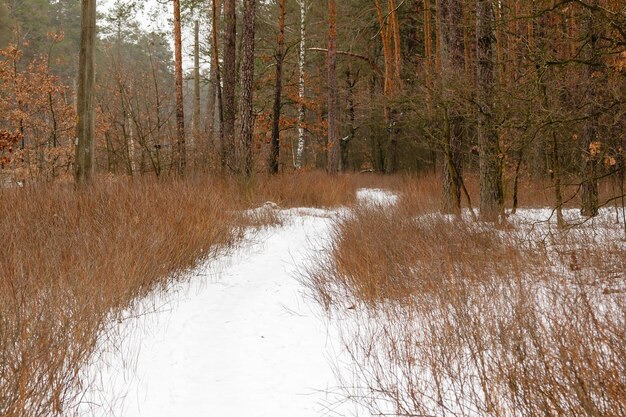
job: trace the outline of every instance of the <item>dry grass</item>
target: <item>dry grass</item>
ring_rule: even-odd
[[[301,207],[308,207],[331,208],[343,205],[352,205],[355,200],[355,191],[357,187],[358,175],[350,174],[340,175],[335,178],[331,178],[322,171],[307,172],[258,177],[246,182],[238,182],[238,189],[245,205],[258,206],[269,200],[282,208]]]
[[[241,235],[231,215],[233,203],[223,197],[229,195],[220,183],[169,183],[120,181],[100,184],[78,191],[62,186],[37,187],[0,191],[1,234],[0,295],[0,416],[36,416],[59,415],[78,381],[77,370],[92,351],[103,327],[113,314],[128,306],[136,298],[156,289],[165,289],[170,281],[178,278],[201,259],[215,255],[221,248],[233,245]]]
[[[34,185],[22,188],[0,188],[0,287],[0,416],[22,417],[63,415],[81,392],[80,369],[103,337],[110,337],[107,325],[136,300],[154,291],[166,291],[173,281],[187,277],[187,271],[201,261],[215,256],[238,242],[245,227],[258,227],[281,223],[275,210],[256,210],[254,215],[241,216],[243,210],[260,206],[266,201],[273,201],[282,207],[305,206],[328,207],[353,203],[355,187],[353,177],[343,176],[333,179],[321,173],[305,173],[293,176],[262,177],[244,185],[234,179],[209,179],[188,178],[184,181],[131,180],[118,178],[101,179],[91,187],[76,191],[71,184],[42,186]]]
[[[308,273],[309,283],[320,301],[333,313],[352,316],[343,330],[345,347],[350,357],[351,369],[338,369],[347,393],[376,415],[425,416],[626,416],[626,251],[619,225],[601,221],[564,232],[548,231],[544,226],[512,222],[501,227],[456,219],[431,212],[438,199],[429,183],[406,188],[398,207],[361,207],[351,216],[338,222],[333,245]]]

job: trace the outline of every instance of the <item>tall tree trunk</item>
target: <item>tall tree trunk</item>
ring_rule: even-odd
[[[280,149],[280,122],[281,106],[282,84],[283,63],[284,59],[284,42],[285,20],[285,0],[278,0],[279,12],[278,44],[275,57],[276,61],[276,71],[274,96],[271,144],[269,157],[268,170],[270,174],[275,174],[279,172]]]
[[[194,151],[194,147],[197,143],[201,129],[200,106],[201,102],[200,95],[200,72],[199,49],[199,21],[195,19],[194,26],[194,102],[193,115],[192,136],[189,145],[190,151],[193,159],[195,159]]]
[[[253,170],[253,134],[254,126],[253,103],[253,97],[255,38],[255,34],[256,0],[244,0],[243,21],[243,33],[241,85],[242,94],[241,99],[241,141],[243,172],[246,177],[251,177]]]
[[[433,64],[432,47],[432,36],[431,25],[432,21],[431,12],[431,0],[423,0],[424,4],[424,11],[423,15],[424,23],[424,47],[425,51],[424,56],[427,64],[426,75],[426,82],[429,86],[430,75],[432,71],[434,63]]]
[[[298,96],[299,100],[298,111],[298,141],[296,153],[295,166],[296,169],[301,169],[305,143],[305,126],[306,108],[304,100],[305,100],[305,90],[306,36],[306,26],[305,26],[307,6],[306,0],[299,0],[300,6],[300,49],[298,66],[299,72],[299,83]]]
[[[461,113],[454,105],[458,93],[447,85],[462,85],[458,77],[463,77],[465,69],[465,43],[463,25],[464,20],[462,2],[461,0],[438,0],[438,7],[440,51],[443,80],[443,98],[446,103],[446,118],[443,166],[443,210],[448,213],[453,212],[459,213],[461,208],[461,188],[463,171],[462,160],[462,150],[464,126],[464,119]]]
[[[215,131],[217,126],[216,120],[217,110],[217,102],[216,98],[217,94],[216,81],[216,71],[215,64],[211,46],[211,57],[209,71],[210,75],[210,79],[208,84],[207,93],[206,118],[205,125],[205,129],[207,136],[207,149],[211,148],[214,143],[216,135]],[[212,39],[209,40],[212,46]]]
[[[396,96],[400,81],[400,50],[399,27],[397,21],[396,5],[394,0],[388,0],[388,16],[383,15],[383,9],[380,0],[376,0],[377,17],[380,28],[380,34],[383,47],[383,55],[385,67],[383,92],[385,97],[384,119],[387,128],[390,158],[387,168],[387,173],[392,173],[397,170],[398,160],[398,151],[396,117],[396,111],[391,107],[390,103]]]
[[[79,57],[79,69],[77,99],[77,119],[76,170],[76,183],[83,184],[89,182],[93,176],[94,166],[95,140],[94,136],[95,120],[95,96],[94,92],[95,76],[95,62],[94,58],[96,33],[96,0],[82,0],[81,13],[81,35]]]
[[[218,31],[218,18],[219,0],[212,0],[211,6],[212,22],[211,34],[212,40],[212,57],[213,75],[214,79],[212,84],[215,89],[216,107],[214,113],[217,113],[217,119],[216,121],[217,127],[213,129],[217,134],[219,139],[220,155],[220,165],[223,172],[226,168],[226,147],[224,131],[224,114],[223,99],[221,81],[221,72],[219,62]]]
[[[349,151],[348,147],[350,143],[355,137],[357,128],[355,122],[356,118],[354,94],[354,91],[358,76],[358,70],[355,78],[353,80],[351,68],[349,66],[346,72],[346,81],[348,112],[348,120],[349,126],[348,135],[340,140],[341,149],[340,168],[343,173],[348,169],[348,163]]]
[[[175,66],[176,88],[176,125],[177,129],[176,166],[178,175],[183,175],[185,170],[186,164],[185,134],[184,123],[183,85],[182,62],[182,42],[181,27],[180,4],[180,0],[174,0],[174,25],[175,47]]]
[[[338,86],[336,72],[336,57],[337,53],[336,44],[336,19],[337,13],[335,0],[328,0],[329,45],[328,50],[328,82],[328,157],[328,173],[331,175],[337,175],[339,167],[339,154],[340,150],[338,121],[339,107]]]
[[[398,19],[398,9],[402,4],[396,4],[396,0],[388,0],[388,8],[390,24],[390,35],[393,39],[393,87],[391,97],[395,99],[402,87],[401,70],[402,59],[401,54],[401,46],[400,31]],[[388,125],[388,130],[390,137],[390,154],[389,173],[393,173],[397,172],[399,166],[398,143],[398,136],[399,132],[398,125],[398,110],[390,107]]]
[[[236,72],[236,0],[225,0],[224,5],[224,17],[225,21],[224,42],[223,65],[224,69],[223,80],[223,125],[224,143],[225,147],[223,150],[224,160],[227,167],[234,169],[235,167],[233,159],[236,109],[235,100]]]
[[[583,154],[581,195],[582,198],[581,214],[590,217],[598,215],[598,185],[597,170],[600,157],[600,143],[598,139],[598,126],[599,110],[601,97],[598,91],[599,83],[604,76],[602,63],[599,56],[597,44],[600,36],[595,10],[585,9],[586,46],[584,48],[587,65],[586,70],[587,86],[585,94],[588,108],[582,136]],[[598,4],[598,0],[593,0],[589,3],[595,8]]]
[[[495,20],[492,0],[476,0],[477,72],[477,92],[479,108],[479,121],[478,132],[480,151],[480,216],[485,220],[496,221],[503,208],[502,169],[499,142],[495,122],[494,108],[495,102],[495,89],[497,81],[495,70],[494,52],[495,40]]]

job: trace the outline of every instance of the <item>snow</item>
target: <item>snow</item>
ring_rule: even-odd
[[[93,380],[77,409],[80,415],[135,417],[202,416],[311,417],[360,413],[354,405],[342,400],[332,362],[342,355],[338,327],[329,322],[318,304],[306,295],[306,290],[297,278],[301,268],[313,254],[327,246],[334,220],[346,209],[332,211],[308,208],[281,210],[266,206],[262,210],[275,209],[283,225],[250,232],[246,243],[233,253],[203,265],[193,272],[193,279],[177,285],[165,294],[156,294],[139,302],[121,323],[114,323],[113,334],[118,335],[104,342],[85,371],[86,378]],[[381,205],[396,197],[381,190],[359,191],[357,198],[362,202],[372,201]]]
[[[357,189],[357,200],[361,203],[366,205],[389,206],[396,204],[398,197],[397,195],[387,190],[379,189],[366,189]]]

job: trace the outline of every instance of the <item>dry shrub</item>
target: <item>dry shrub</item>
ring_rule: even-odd
[[[277,210],[271,207],[257,208],[267,201],[272,201],[282,207],[306,206],[327,207],[351,204],[355,199],[355,184],[352,176],[329,177],[324,173],[310,172],[296,175],[257,178],[251,182],[242,182],[234,178],[212,179],[189,177],[184,180],[133,180],[117,177],[100,178],[93,186],[77,190],[70,184],[32,185],[21,188],[0,188],[0,284],[0,415],[10,417],[69,415],[89,381],[81,381],[79,370],[104,338],[116,338],[109,325],[138,299],[154,291],[166,291],[173,281],[189,276],[184,273],[202,260],[216,256],[239,241],[246,227],[261,227],[282,223]]]
[[[335,177],[329,177],[326,173],[318,171],[284,174],[269,176],[260,176],[249,181],[239,182],[239,191],[246,205],[258,206],[269,200],[282,208],[301,207],[311,207],[330,208],[345,205],[351,205],[355,200],[355,193],[356,185],[354,179],[355,175],[346,174]]]
[[[0,228],[0,416],[38,416],[61,415],[64,407],[72,404],[80,386],[78,370],[93,351],[106,324],[138,297],[154,290],[166,289],[171,281],[203,259],[216,255],[223,248],[233,245],[241,234],[231,215],[235,206],[228,197],[230,191],[224,184],[208,181],[166,182],[108,181],[77,191],[70,187],[55,186],[0,190],[0,212],[3,220]]]
[[[620,239],[619,226],[602,220],[563,232],[517,222],[501,227],[425,212],[416,216],[414,205],[401,203],[396,207],[363,207],[337,223],[335,240],[326,256],[320,257],[308,273],[309,282],[321,302],[334,314],[349,316],[352,320],[339,320],[348,360],[338,359],[337,371],[348,396],[366,406],[375,415],[428,416],[626,416],[626,245]]]

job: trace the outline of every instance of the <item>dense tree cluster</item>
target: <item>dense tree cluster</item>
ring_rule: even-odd
[[[499,216],[507,198],[517,204],[520,181],[532,178],[550,181],[557,209],[573,197],[580,200],[584,214],[594,215],[603,202],[598,190],[600,181],[611,181],[619,187],[608,198],[623,198],[626,109],[626,9],[622,0],[356,0],[317,2],[302,0],[251,1],[225,0],[173,1],[164,8],[173,19],[174,32],[155,30],[136,18],[149,1],[107,2],[106,14],[100,17],[96,50],[95,113],[95,171],[135,174],[182,174],[192,170],[251,174],[317,168],[332,171],[371,170],[384,173],[434,170],[443,180],[443,209],[456,213],[470,198],[464,178],[476,174],[481,182],[480,207],[484,217]],[[18,159],[24,164],[4,164],[31,178],[61,176],[59,169],[40,165],[51,158],[41,147],[74,146],[68,125],[77,95],[80,7],[79,3],[50,0],[1,0],[0,5],[0,45],[3,49],[0,130],[20,136],[20,147],[40,156]],[[18,84],[19,77],[48,86],[42,95]],[[193,31],[194,48],[185,48],[182,38]],[[190,56],[194,68],[183,71],[183,56]],[[76,161],[64,156],[67,173]],[[8,146],[0,149],[7,162]]]

